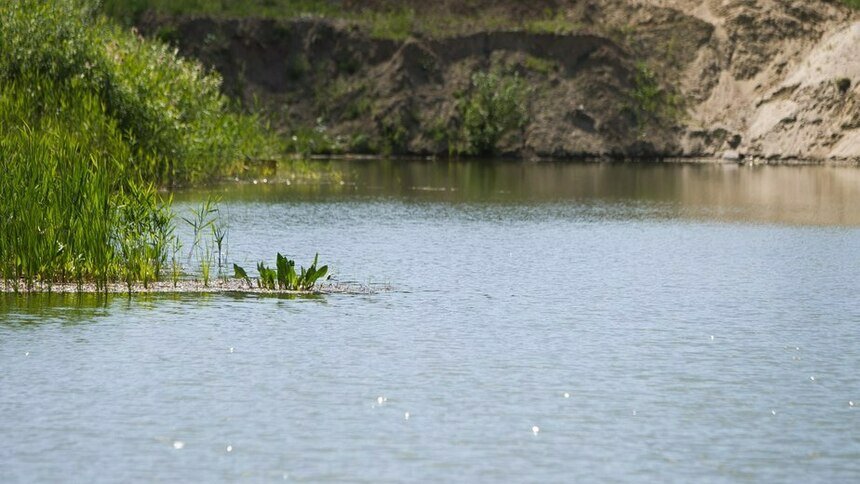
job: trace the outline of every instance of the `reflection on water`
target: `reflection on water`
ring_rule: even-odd
[[[705,219],[796,224],[860,226],[860,169],[848,167],[798,166],[741,166],[734,164],[684,164],[512,162],[383,160],[379,161],[337,161],[319,162],[324,170],[342,173],[341,182],[322,184],[298,184],[291,181],[288,175],[242,185],[224,187],[225,198],[231,200],[287,201],[377,197],[417,201],[519,203],[561,202],[598,203],[637,202],[661,207],[661,216]],[[190,195],[180,194],[180,199]]]
[[[306,262],[318,251],[339,282],[390,283],[390,292],[294,299],[253,295],[1,295],[0,306],[0,481],[220,481],[641,482],[858,482],[860,475],[860,303],[858,292],[858,170],[814,167],[790,168],[685,165],[333,162],[345,183],[313,187],[275,179],[268,183],[223,186],[222,212],[229,218],[229,260],[249,268],[279,252]],[[176,210],[184,215],[206,192],[179,192]],[[189,241],[191,231],[181,223],[177,230]]]

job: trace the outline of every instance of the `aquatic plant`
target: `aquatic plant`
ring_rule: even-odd
[[[234,269],[234,278],[244,280],[248,285],[250,289],[252,285],[251,280],[243,268],[234,263],[233,265]]]
[[[207,247],[200,259],[201,274],[203,281],[204,287],[208,287],[209,285],[212,262],[213,262],[212,254],[211,250]]]
[[[258,285],[260,288],[274,290],[276,287],[276,272],[270,268],[266,267],[263,262],[257,264],[257,269],[259,274]]]
[[[259,275],[257,282],[258,286],[263,289],[274,290],[307,291],[313,289],[316,282],[328,274],[328,265],[317,268],[318,258],[318,253],[309,268],[300,267],[299,273],[295,269],[295,262],[278,253],[276,259],[276,269],[271,269],[262,262],[257,263],[257,268]],[[234,278],[246,281],[251,286],[251,280],[244,269],[234,263]]]
[[[112,281],[145,285],[160,279],[171,247],[175,248],[171,271],[175,284],[182,269],[175,258],[176,246],[170,198],[158,194],[158,185],[204,181],[234,170],[246,159],[265,153],[275,144],[256,118],[231,111],[228,101],[220,93],[220,79],[193,62],[182,59],[165,45],[145,40],[96,15],[93,2],[73,0],[17,0],[0,4],[0,137],[0,274],[8,282],[49,285],[59,282],[93,283],[99,290]],[[223,243],[224,233],[215,235]]]
[[[203,203],[196,208],[190,209],[190,217],[182,217],[182,220],[186,222],[192,228],[193,236],[191,245],[188,256],[188,260],[190,261],[195,252],[200,250],[204,241],[203,238],[216,223],[219,210],[217,206],[220,200],[218,197],[209,196]]]

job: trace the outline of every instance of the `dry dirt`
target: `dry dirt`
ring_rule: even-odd
[[[530,88],[528,125],[503,137],[498,154],[529,158],[714,157],[728,160],[755,159],[776,162],[860,163],[860,15],[835,1],[707,0],[514,1],[408,2],[346,2],[349,9],[373,4],[405,4],[438,23],[441,10],[451,15],[535,19],[550,11],[570,27],[565,34],[543,33],[519,27],[482,27],[479,22],[455,34],[431,35],[429,27],[404,40],[377,39],[351,21],[324,19],[228,19],[146,16],[139,22],[143,33],[170,37],[185,54],[199,58],[223,74],[226,92],[250,103],[259,102],[285,132],[298,126],[317,126],[355,152],[389,148],[396,153],[426,155],[447,154],[459,122],[458,98],[469,92],[472,72],[498,68],[524,76]],[[634,93],[641,87],[641,67],[648,66],[660,91],[657,110],[638,113]]]

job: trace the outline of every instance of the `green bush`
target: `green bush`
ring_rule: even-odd
[[[229,109],[228,100],[219,93],[221,79],[215,74],[205,72],[199,64],[181,59],[167,45],[142,39],[96,16],[92,7],[74,0],[20,0],[0,5],[0,82],[8,82],[25,77],[61,83],[78,78],[73,96],[95,95],[104,105],[106,117],[116,122],[123,138],[137,158],[150,156],[152,163],[138,166],[143,177],[158,183],[182,183],[203,181],[230,171],[245,159],[272,154],[277,144],[263,130],[257,118],[238,114]]]
[[[636,118],[637,123],[641,129],[650,120],[656,120],[666,122],[676,121],[681,114],[683,107],[683,100],[677,95],[662,88],[655,72],[645,62],[638,62],[635,66],[632,89],[628,93],[631,107]]]
[[[524,127],[527,121],[527,112],[528,90],[523,80],[517,75],[504,75],[498,72],[474,73],[471,80],[471,92],[460,104],[462,123],[461,136],[463,145],[461,149],[464,153],[474,155],[484,155],[494,153],[501,138],[510,131]]]

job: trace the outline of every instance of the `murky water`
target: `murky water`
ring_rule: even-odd
[[[391,286],[375,295],[334,295],[308,299],[248,296],[167,297],[7,296],[0,298],[0,471],[1,481],[282,481],[640,481],[850,482],[860,478],[860,170],[813,167],[793,168],[675,165],[558,165],[361,162],[332,164],[344,176],[332,184],[310,187],[280,180],[220,188],[230,223],[229,258],[248,267],[281,251],[307,264],[317,250],[339,280]],[[202,193],[178,194],[180,211],[202,197]]]

